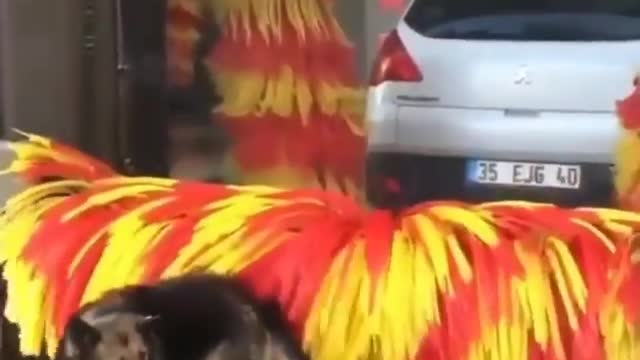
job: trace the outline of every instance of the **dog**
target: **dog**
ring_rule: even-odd
[[[241,282],[228,277],[210,274],[192,274],[164,281],[152,286],[143,285],[126,287],[108,293],[98,300],[81,308],[69,321],[54,360],[309,360],[277,302],[259,300]]]

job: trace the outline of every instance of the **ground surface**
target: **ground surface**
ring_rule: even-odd
[[[0,176],[0,203],[4,203],[6,199],[17,191],[20,187],[19,183],[14,177],[9,175]],[[0,140],[0,168],[3,169],[7,167],[13,157],[13,153],[8,147],[6,142]]]

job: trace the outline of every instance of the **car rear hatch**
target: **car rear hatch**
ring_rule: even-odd
[[[432,0],[415,0],[398,29],[398,33],[409,54],[420,70],[422,81],[397,83],[396,101],[412,105],[485,109],[497,109],[516,112],[612,112],[616,100],[622,98],[630,91],[640,57],[640,17],[634,16],[640,12],[640,5],[634,5],[632,9],[590,9],[584,3],[572,9],[563,2],[558,2],[557,10],[546,2],[524,8],[520,1],[502,2],[500,6],[483,5],[475,0],[468,0],[464,3]]]

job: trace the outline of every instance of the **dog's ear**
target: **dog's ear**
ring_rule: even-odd
[[[78,316],[76,316],[71,319],[66,328],[64,339],[64,352],[66,357],[72,358],[91,352],[99,342],[101,339],[101,335],[99,331]]]
[[[161,320],[160,316],[156,315],[148,316],[142,317],[137,321],[136,325],[136,329],[142,334],[146,336],[154,334],[157,334],[160,326]]]

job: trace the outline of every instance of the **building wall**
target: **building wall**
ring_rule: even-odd
[[[365,10],[365,5],[368,0],[340,0],[336,2],[336,11],[339,21],[348,37],[352,42],[356,50],[359,74],[358,72],[359,80],[364,81],[366,77],[365,71],[366,65],[366,59],[364,55],[366,52],[366,16],[362,16]]]
[[[52,137],[78,147],[110,161],[115,159],[114,113],[116,90],[116,71],[113,56],[114,21],[112,1],[86,0],[48,1],[34,0],[0,0],[1,71],[3,128],[7,137],[11,137],[11,129],[15,128]]]
[[[363,83],[367,81],[371,69],[371,65],[376,55],[380,42],[380,36],[394,28],[408,4],[411,0],[340,0],[336,2],[338,18],[347,35],[353,41],[357,54],[359,71],[358,76]]]
[[[2,96],[4,124],[5,131],[15,127],[28,131],[34,131],[72,142],[78,138],[78,124],[81,120],[80,86],[76,86],[81,64],[79,49],[81,42],[81,23],[76,20],[81,14],[81,6],[71,6],[79,0],[71,0],[64,3],[68,6],[62,6],[56,1],[25,0],[0,0],[0,30],[2,50]]]

